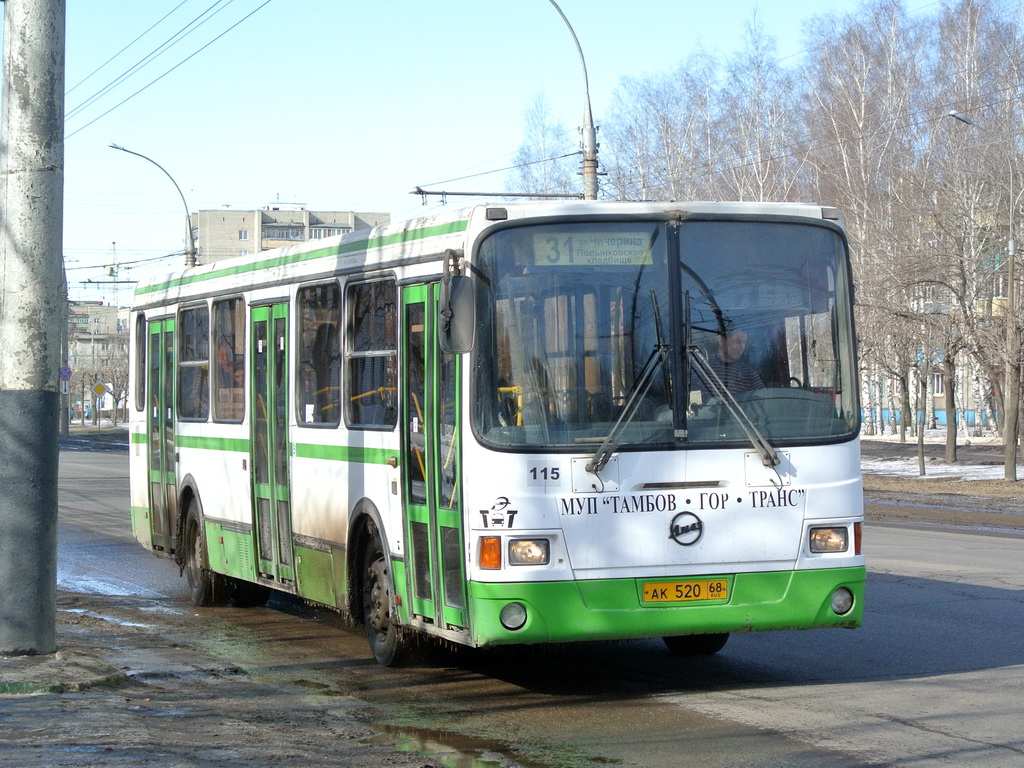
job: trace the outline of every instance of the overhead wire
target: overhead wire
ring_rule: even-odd
[[[191,54],[157,77],[96,117],[69,134],[65,134],[65,140],[75,135],[120,107],[164,78],[215,43],[272,2],[274,0],[263,0],[265,1]],[[229,4],[235,0],[228,0]]]
[[[576,151],[552,157],[529,161],[500,168],[454,178],[436,181],[422,186],[434,186],[440,184],[445,184],[468,179],[491,175],[511,170],[515,170],[547,162],[554,162],[558,160],[579,155],[581,151]]]
[[[118,266],[123,268],[161,261],[166,259],[179,257],[183,255],[185,251],[181,250],[154,257],[129,261],[118,261]],[[85,265],[76,267],[66,267],[64,271],[92,270],[104,269],[104,265]]]
[[[143,32],[113,55],[73,86],[65,91],[65,97],[69,95],[82,85],[144,37],[170,16],[182,6],[186,4],[190,0],[181,0],[181,2]]]
[[[190,34],[194,32],[233,2],[235,0],[227,0],[227,5],[223,4],[226,0],[216,0],[214,3],[146,55],[99,90],[65,114],[65,121],[72,118],[97,100],[133,75],[153,62],[157,58],[181,42]],[[210,14],[217,6],[221,6],[215,13]],[[166,14],[161,21],[167,18]]]
[[[157,48],[120,76],[70,112],[67,117],[74,116],[132,74],[178,43],[231,4],[235,0],[217,0]],[[138,90],[66,136],[70,138],[101,119],[155,84],[210,46],[273,1],[266,0],[261,4],[204,45]],[[580,153],[575,152],[536,160],[431,183],[432,185],[464,180],[515,170],[533,165],[561,160]],[[772,156],[778,159],[794,158],[798,153],[798,148],[825,139],[811,135],[798,138],[780,147],[781,152],[773,152]],[[75,89],[150,31],[189,0],[183,0],[177,6],[100,67],[77,84],[71,90]],[[754,161],[748,155],[738,154],[725,162],[730,170],[740,169],[751,165]],[[653,181],[665,181],[668,177],[668,171],[656,175]],[[914,13],[938,3],[932,1],[910,11]],[[888,128],[880,128],[874,133],[895,130],[895,124]],[[625,181],[638,181],[637,177],[626,176]],[[911,115],[906,115],[903,120],[911,119]]]

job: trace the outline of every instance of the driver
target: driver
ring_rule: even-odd
[[[764,387],[761,377],[747,361],[745,355],[749,340],[747,333],[741,330],[731,330],[719,336],[717,354],[709,357],[708,362],[710,366],[732,395]],[[700,389],[702,393],[703,402],[707,402],[708,396],[713,396],[713,391],[698,373],[701,383]]]

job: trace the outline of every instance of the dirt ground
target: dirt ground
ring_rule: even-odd
[[[1000,480],[965,480],[948,478],[906,477],[864,474],[866,514],[868,521],[895,521],[955,525],[982,528],[1010,529],[1024,531],[1024,484]]]

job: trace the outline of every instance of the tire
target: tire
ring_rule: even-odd
[[[662,639],[673,655],[688,656],[714,655],[724,647],[729,637],[728,632],[718,634],[710,634],[679,636],[669,636]]]
[[[373,535],[364,553],[362,571],[362,597],[363,607],[362,616],[371,653],[376,662],[384,666],[399,666],[409,658],[408,642],[401,628],[392,621],[394,605],[389,564],[378,536]]]
[[[185,523],[185,547],[184,570],[192,603],[200,608],[227,604],[227,592],[225,580],[219,575],[212,572],[208,567],[202,517],[198,501],[195,497],[190,502]]]

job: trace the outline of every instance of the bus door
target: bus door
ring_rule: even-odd
[[[406,540],[408,585],[413,614],[442,628],[456,630],[468,628],[461,505],[460,466],[460,428],[458,416],[457,386],[459,359],[455,356],[441,354],[437,344],[435,318],[439,285],[404,287],[402,303],[402,399],[403,503]]]
[[[288,437],[288,388],[289,382],[287,360],[288,306],[285,302],[266,306],[254,306],[251,311],[252,367],[252,426],[251,455],[253,486],[253,508],[258,573],[261,578],[274,581],[285,587],[293,587],[295,578],[292,545],[290,511]]]
[[[146,389],[148,396],[147,417],[149,472],[149,504],[152,548],[169,552],[176,548],[176,514],[177,498],[175,456],[173,388],[174,376],[174,318],[151,321],[148,325],[147,376]]]

